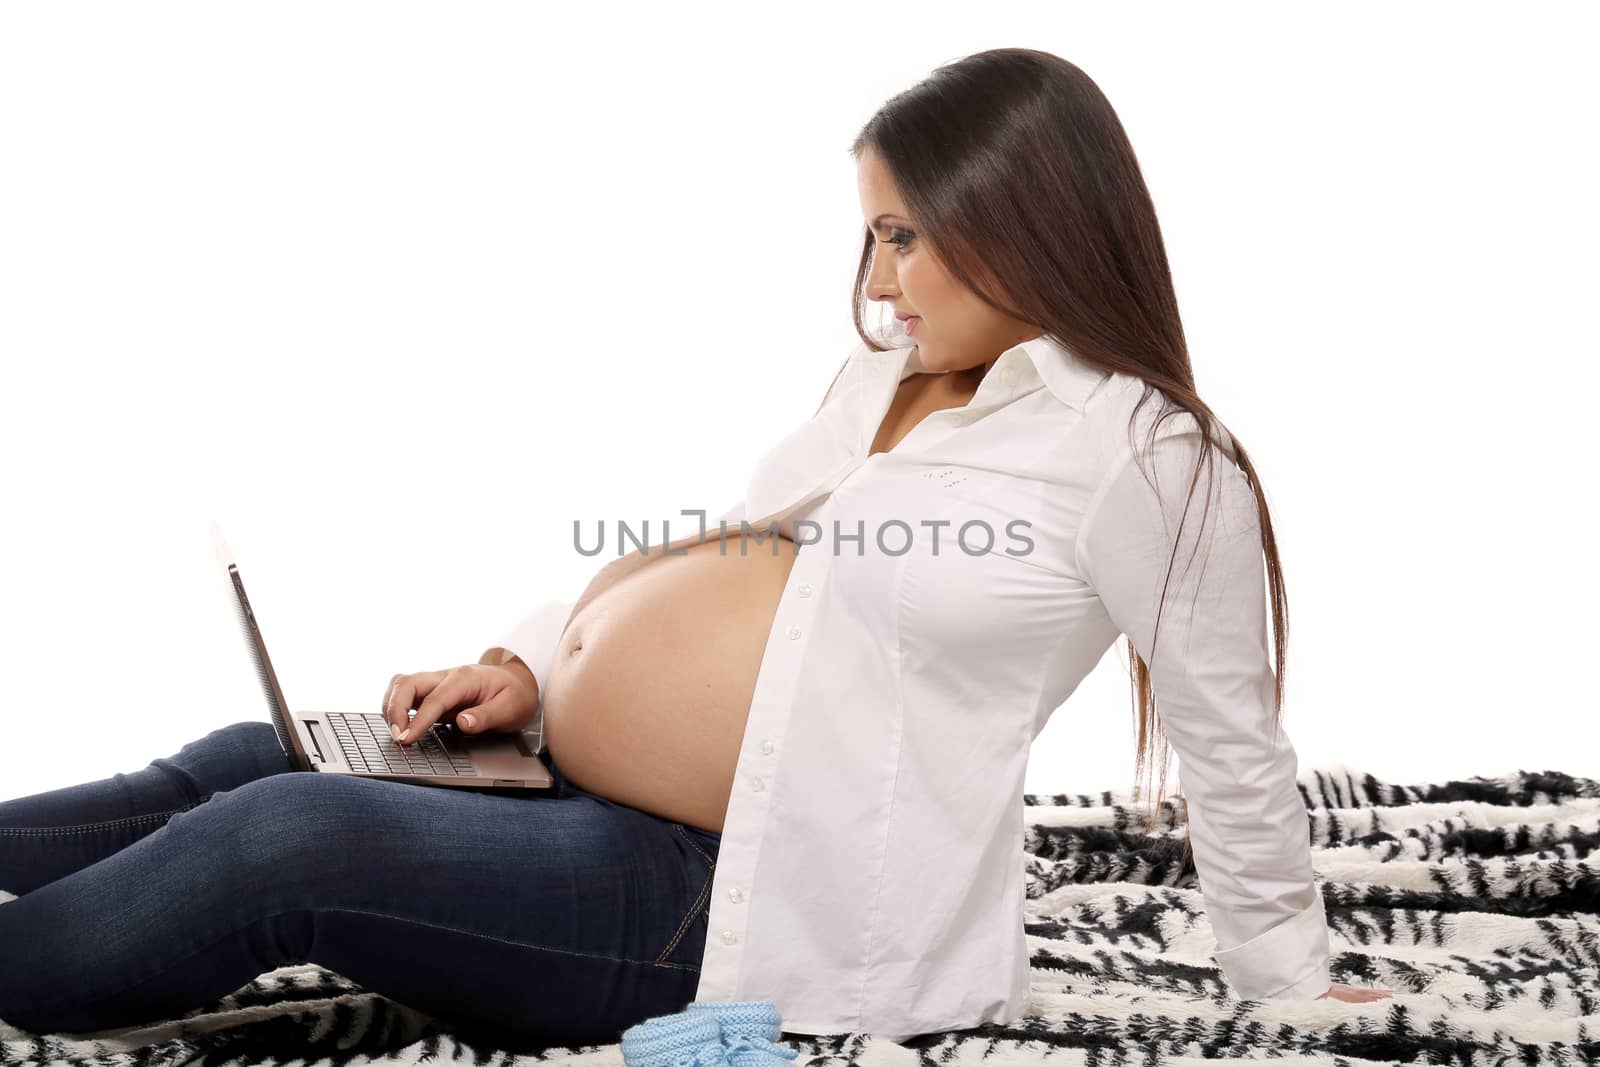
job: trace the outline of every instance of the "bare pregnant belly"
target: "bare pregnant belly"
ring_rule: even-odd
[[[591,601],[569,622],[543,694],[545,736],[551,755],[563,774],[583,789],[664,818],[720,833],[760,664],[776,609],[796,556],[793,542],[783,538],[747,539],[742,553],[738,535],[731,532],[724,546],[716,540],[653,559]]]

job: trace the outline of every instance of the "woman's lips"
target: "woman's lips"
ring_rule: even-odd
[[[907,335],[912,335],[915,324],[920,321],[920,317],[916,316],[910,316],[905,320],[905,331]]]

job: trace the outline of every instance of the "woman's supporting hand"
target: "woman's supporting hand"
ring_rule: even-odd
[[[1395,994],[1392,990],[1353,986],[1336,982],[1332,984],[1329,990],[1315,999],[1333,999],[1351,1002],[1365,1002],[1389,997]]]
[[[382,712],[397,742],[405,744],[415,741],[436,722],[448,717],[463,733],[494,732],[517,733],[532,720],[538,708],[540,693],[531,673],[517,664],[496,665],[470,664],[445,670],[394,675],[383,699]],[[413,707],[418,714],[407,721]]]

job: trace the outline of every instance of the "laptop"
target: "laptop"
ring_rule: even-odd
[[[551,788],[554,777],[537,753],[542,737],[525,733],[462,734],[451,724],[436,722],[421,738],[404,747],[393,740],[386,718],[379,712],[295,711],[289,707],[275,674],[237,566],[216,521],[211,519],[211,536],[219,567],[230,586],[235,609],[267,701],[269,715],[283,750],[296,770],[380,778],[426,785],[469,788]]]

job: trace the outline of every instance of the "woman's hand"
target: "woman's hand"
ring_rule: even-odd
[[[381,709],[398,744],[412,743],[436,722],[448,717],[460,731],[468,734],[488,731],[504,733],[517,733],[533,719],[539,704],[538,687],[530,672],[512,665],[471,664],[444,670],[393,676]],[[414,719],[407,719],[413,707],[418,711]]]
[[[1332,984],[1329,990],[1315,999],[1333,999],[1351,1002],[1365,1002],[1389,997],[1395,994],[1392,990],[1353,986],[1336,982]]]

